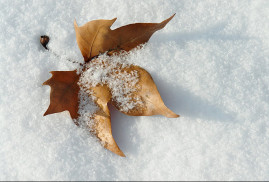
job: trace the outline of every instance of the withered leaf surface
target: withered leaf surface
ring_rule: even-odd
[[[133,101],[136,98],[140,98],[142,102],[132,109],[130,109],[127,111],[123,111],[120,106],[121,104],[115,101],[112,102],[115,107],[123,113],[132,116],[145,116],[158,115],[162,115],[169,118],[176,118],[180,116],[176,114],[166,107],[163,101],[153,80],[150,74],[144,69],[138,66],[136,66],[132,65],[131,67],[122,69],[122,72],[126,72],[135,71],[138,73],[139,80],[135,87],[136,89],[131,95]],[[125,107],[124,105],[121,107]]]
[[[87,67],[81,75],[79,84],[82,84],[83,89],[89,90],[90,96],[93,96],[95,104],[99,106],[99,109],[94,114],[92,118],[95,124],[90,126],[105,148],[121,156],[124,155],[116,143],[112,135],[111,126],[110,113],[106,103],[111,102],[120,111],[125,114],[132,116],[141,116],[162,115],[171,118],[180,117],[169,109],[165,105],[150,74],[144,69],[138,66],[133,65],[125,66],[118,62],[116,65],[112,58],[104,60],[97,58],[88,63]],[[91,82],[97,82],[95,78],[102,80],[95,86],[91,86]],[[107,73],[102,76],[99,73]],[[120,92],[123,90],[129,90],[126,92]],[[130,108],[128,107],[132,104],[134,107]],[[114,83],[120,83],[120,86]],[[117,88],[121,86],[121,89]]]
[[[47,110],[44,114],[44,116],[55,113],[61,112],[67,110],[70,114],[72,119],[77,119],[78,117],[78,107],[79,103],[78,98],[79,87],[77,84],[78,78],[79,80],[79,75],[77,75],[76,70],[72,71],[51,71],[52,76],[50,79],[43,83],[43,85],[48,85],[51,87],[50,100],[50,104]]]
[[[173,18],[175,14],[169,18],[160,23],[139,23],[131,24],[117,28],[117,29],[113,30],[109,29],[116,20],[116,18],[109,20],[94,20],[87,23],[80,27],[77,24],[74,20],[74,25],[76,34],[76,38],[77,42],[85,61],[90,61],[94,57],[109,50],[109,55],[122,50],[128,51],[136,47],[141,44],[146,43],[152,35],[155,32],[165,27],[166,24]]]
[[[93,116],[94,124],[91,129],[93,129],[95,134],[100,140],[105,148],[111,151],[120,156],[125,157],[124,153],[121,151],[114,139],[112,135],[111,122],[110,117],[110,113],[107,104],[110,100],[111,98],[111,94],[109,88],[105,85],[99,85],[97,86],[89,89],[92,91],[92,96],[96,97],[95,103],[99,106],[99,108]]]
[[[81,75],[80,79],[81,83],[89,90],[96,89],[94,85],[92,87],[91,82],[98,83],[105,85],[99,93],[94,95],[99,103],[101,98],[106,98],[105,106],[108,101],[111,100],[113,105],[120,111],[125,114],[133,116],[142,116],[161,115],[172,118],[179,117],[179,116],[166,107],[151,76],[146,70],[138,66],[130,64],[124,66],[123,63],[118,62],[116,63],[113,59],[107,58],[104,60],[100,58],[97,58],[88,63],[87,62],[87,67]],[[100,73],[105,73],[104,75],[100,75]],[[97,88],[101,87],[98,84]],[[107,88],[105,92],[105,88]]]
[[[118,88],[124,87],[130,83],[124,81],[124,74],[131,72],[137,73],[138,77],[138,81],[132,84],[130,93],[120,95],[124,98],[122,103],[121,99],[117,100],[118,93],[113,92],[111,87],[109,87],[109,83],[100,83],[94,86],[87,86],[89,97],[93,98],[94,102],[98,106],[96,111],[88,118],[93,121],[88,123],[90,129],[100,140],[104,147],[118,155],[125,156],[116,143],[112,135],[110,112],[106,103],[111,102],[119,110],[123,113],[128,115],[135,116],[163,115],[167,117],[174,118],[179,116],[166,107],[150,74],[141,67],[132,65],[126,67],[119,64],[115,69],[116,71],[111,73],[112,78],[118,78],[120,84]],[[110,56],[123,50],[128,51],[149,40],[153,33],[165,27],[168,22],[174,17],[174,15],[160,23],[139,23],[131,24],[112,30],[110,28],[117,18],[110,20],[97,20],[91,21],[80,27],[74,22],[77,43],[87,65],[100,61],[99,59],[92,59],[105,52]],[[52,77],[43,84],[51,86],[50,101],[50,105],[43,116],[68,110],[73,120],[79,118],[79,93],[80,89],[84,89],[86,85],[78,85],[79,80],[83,79],[84,74],[87,70],[85,66],[81,74],[77,75],[76,70],[72,71],[52,71]],[[106,67],[105,62],[101,61],[101,68]],[[134,102],[136,106],[129,108],[133,103],[127,103]],[[100,70],[92,69],[97,71],[97,74],[100,74]],[[125,97],[128,97],[127,102]],[[140,101],[135,103],[138,99]]]

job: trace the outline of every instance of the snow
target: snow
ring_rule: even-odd
[[[150,0],[144,2],[136,0],[99,1],[68,1],[60,0],[16,1],[0,0],[0,7],[0,86],[0,180],[269,180],[269,52],[269,1],[263,0],[250,1],[246,0],[236,1],[225,0],[221,1],[209,0],[202,1]],[[127,158],[122,158],[103,148],[96,138],[86,131],[74,125],[67,111],[42,117],[49,104],[50,87],[41,85],[51,76],[48,71],[64,71],[77,69],[80,65],[67,62],[67,58],[81,62],[83,58],[76,43],[73,22],[75,17],[79,25],[91,20],[118,18],[112,27],[113,29],[130,23],[141,22],[159,22],[177,13],[164,29],[155,33],[147,44],[140,50],[133,51],[128,57],[128,61],[144,68],[151,74],[166,105],[182,117],[174,119],[161,116],[141,117],[126,116],[110,106],[113,136]],[[39,43],[39,37],[44,34],[49,35],[51,39],[48,47],[62,56],[56,57],[43,49]]]
[[[78,97],[79,97],[79,107],[78,112],[79,116],[77,119],[73,119],[74,123],[77,123],[79,127],[80,127],[83,129],[90,130],[90,132],[94,132],[92,128],[94,121],[91,119],[98,109],[97,105],[94,102],[93,97],[89,97],[89,93],[86,92],[82,89],[80,89]]]
[[[118,104],[121,111],[127,112],[132,109],[139,106],[142,107],[142,98],[133,94],[138,91],[139,87],[138,82],[139,82],[139,78],[137,70],[132,70],[126,71],[127,69],[131,69],[131,64],[127,62],[129,57],[127,52],[123,52],[119,55],[110,57],[106,55],[106,53],[93,60],[85,65],[85,69],[81,73],[80,79],[78,83],[82,91],[83,92],[88,93],[92,96],[92,100],[96,100],[89,89],[94,87],[97,85],[106,85],[111,92],[112,100]],[[85,110],[85,108],[81,106],[81,110]]]

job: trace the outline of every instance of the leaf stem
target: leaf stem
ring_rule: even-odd
[[[47,47],[47,45],[50,39],[47,35],[43,35],[41,36],[40,37],[40,42],[43,47],[48,51],[54,55],[55,57],[60,58],[61,58],[61,56],[52,50]],[[84,64],[81,63],[77,61],[72,60],[69,58],[66,59],[66,60],[72,63],[78,64],[83,67],[84,67]]]

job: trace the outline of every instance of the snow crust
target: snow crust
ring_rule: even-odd
[[[95,124],[95,123],[92,119],[93,115],[95,114],[98,109],[98,106],[94,103],[94,99],[91,97],[90,97],[89,93],[88,93],[82,89],[80,89],[79,94],[79,111],[78,109],[79,116],[78,118],[73,120],[74,122],[78,124],[78,126],[82,128],[83,129],[89,130],[90,132],[94,134],[94,132],[92,129],[93,124]]]
[[[128,112],[129,110],[134,108],[142,104],[141,98],[137,96],[135,98],[134,93],[139,89],[137,84],[139,80],[138,74],[136,70],[132,70],[128,71],[127,69],[132,65],[128,63],[128,54],[123,52],[119,55],[110,57],[105,54],[100,56],[97,58],[86,64],[85,68],[86,69],[82,71],[80,79],[78,83],[83,91],[94,98],[91,100],[95,100],[94,96],[92,96],[90,89],[98,85],[107,85],[111,93],[112,100],[119,104],[120,111]],[[84,109],[82,106],[81,108],[83,111]]]
[[[146,1],[130,0],[107,1],[109,0],[87,1],[42,0],[16,1],[0,0],[0,7],[0,160],[0,180],[269,180],[269,23],[269,1],[265,0],[250,1],[246,0],[237,1],[193,0],[180,1],[174,0],[150,0]],[[136,64],[146,69],[152,76],[166,105],[182,117],[174,119],[161,116],[143,117],[134,117],[126,116],[110,106],[113,136],[127,158],[121,158],[102,147],[98,140],[87,131],[74,125],[67,111],[42,117],[49,104],[50,88],[41,84],[51,77],[50,71],[64,71],[77,69],[79,65],[68,62],[66,57],[83,63],[83,58],[76,43],[73,22],[75,17],[79,25],[91,20],[118,18],[111,29],[131,23],[140,22],[160,22],[175,13],[178,13],[164,29],[155,33],[148,43],[142,49],[131,52],[126,58],[130,64]],[[51,37],[48,47],[62,56],[56,57],[43,49],[39,43],[39,36],[45,34]],[[93,111],[94,107],[89,106],[89,110]]]

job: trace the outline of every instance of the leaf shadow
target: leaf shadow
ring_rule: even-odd
[[[133,155],[137,154],[138,150],[137,144],[139,144],[140,138],[137,137],[140,137],[136,134],[137,130],[135,126],[136,122],[135,121],[137,117],[128,116],[124,114],[119,111],[113,106],[110,104],[108,104],[111,116],[111,120],[112,134],[116,142],[120,148],[126,156]]]
[[[202,98],[181,87],[180,85],[172,86],[164,80],[154,79],[159,91],[167,107],[182,117],[177,119],[182,119],[185,117],[196,119],[201,119],[205,121],[222,122],[236,122],[237,113],[229,111],[225,108],[209,102]],[[112,130],[113,136],[117,143],[121,149],[127,156],[132,155],[137,155],[141,139],[137,134],[136,122],[138,117],[133,117],[125,115],[118,111],[116,108],[109,104],[109,109],[111,113],[111,120]],[[153,79],[159,76],[152,74]],[[158,118],[161,116],[149,116],[152,117]],[[135,140],[136,142],[132,141]]]
[[[183,88],[179,85],[172,86],[163,80],[155,79],[157,87],[167,107],[168,107],[176,113],[180,115],[182,117],[186,116],[190,118],[208,120],[208,121],[223,122],[235,122],[236,118],[236,113],[234,112],[228,111],[223,107],[210,102],[198,96]],[[153,73],[153,78],[156,78],[156,75],[155,77]]]
[[[154,41],[152,42],[161,42],[174,41],[179,44],[179,45],[184,46],[187,41],[209,40],[213,40],[218,41],[218,40],[227,41],[246,40],[255,39],[255,37],[244,36],[242,32],[238,32],[233,34],[228,34],[223,32],[228,23],[228,20],[225,20],[225,21],[218,23],[201,30],[198,30],[190,32],[169,32],[165,33],[163,32],[159,32],[158,36],[154,36],[152,40]],[[244,28],[243,29],[244,25],[242,29],[242,31],[246,30]]]

